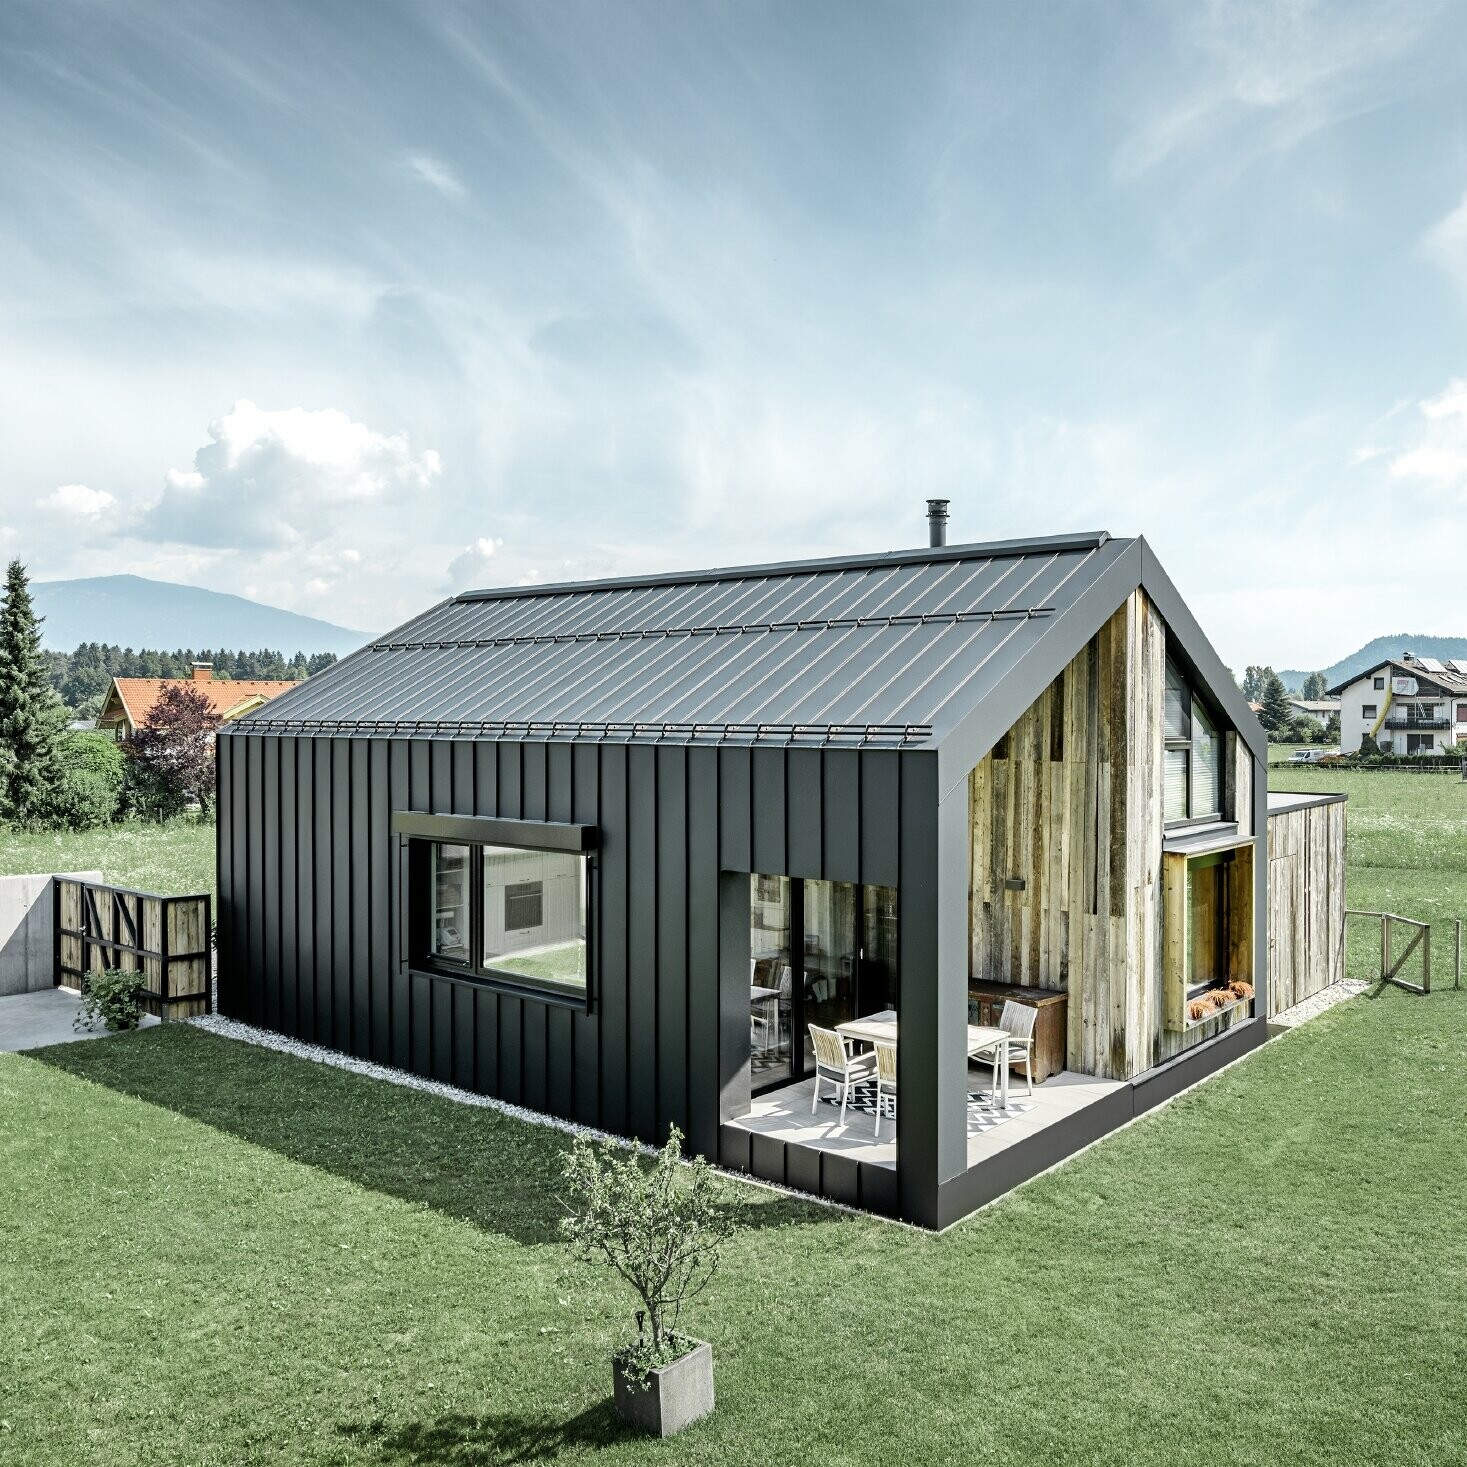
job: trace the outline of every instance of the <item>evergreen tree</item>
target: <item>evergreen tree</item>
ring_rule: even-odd
[[[1261,701],[1265,685],[1268,669],[1257,665],[1248,665],[1240,685],[1245,698],[1251,702]]]
[[[16,559],[8,567],[3,603],[0,607],[0,818],[17,825],[34,825],[47,820],[60,778],[62,740],[66,721],[65,710],[49,680],[40,644],[40,620],[35,614],[23,565]]]
[[[1302,690],[1302,698],[1307,701],[1317,701],[1325,699],[1328,694],[1328,684],[1323,671],[1316,671],[1311,673],[1305,678]]]
[[[1262,695],[1259,700],[1263,706],[1258,719],[1265,729],[1274,734],[1287,730],[1294,714],[1284,684],[1272,668],[1265,668]]]

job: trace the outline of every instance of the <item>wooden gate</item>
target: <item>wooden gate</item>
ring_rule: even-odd
[[[143,1003],[146,1011],[166,1020],[182,1018],[211,1011],[211,898],[207,895],[167,896],[58,877],[55,882],[56,983],[81,989],[87,974],[113,969],[144,973]]]

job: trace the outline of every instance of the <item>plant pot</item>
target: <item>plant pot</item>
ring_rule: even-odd
[[[613,1361],[615,1410],[621,1418],[655,1436],[669,1437],[712,1411],[715,1404],[712,1349],[708,1343],[685,1338],[692,1348],[678,1359],[650,1371],[644,1383],[633,1379],[619,1359]]]

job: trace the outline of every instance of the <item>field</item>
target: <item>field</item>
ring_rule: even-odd
[[[1275,766],[1271,771],[1270,788],[1309,793],[1339,792],[1348,795],[1346,887],[1349,907],[1386,911],[1432,924],[1434,983],[1451,982],[1456,918],[1467,920],[1467,783],[1452,775]],[[1350,973],[1366,977],[1378,974],[1379,927],[1352,918],[1349,954]]]
[[[215,824],[182,818],[165,824],[130,822],[81,832],[25,833],[0,827],[0,875],[40,872],[101,870],[106,881],[112,884],[170,895],[189,895],[215,891]]]

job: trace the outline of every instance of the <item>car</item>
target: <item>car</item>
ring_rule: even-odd
[[[1291,755],[1288,762],[1295,763],[1319,763],[1339,756],[1339,750],[1331,750],[1306,748],[1297,750]]]

